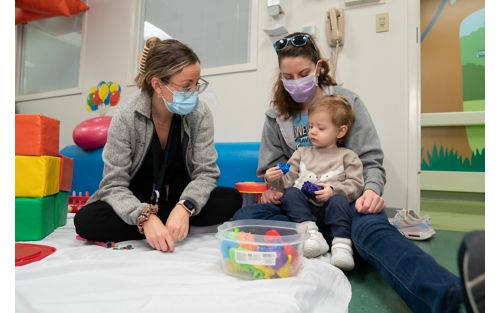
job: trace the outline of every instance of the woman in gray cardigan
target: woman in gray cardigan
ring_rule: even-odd
[[[150,246],[157,250],[173,252],[176,242],[182,240],[187,236],[190,224],[200,226],[217,224],[229,219],[241,205],[241,195],[234,189],[215,186],[220,173],[216,163],[217,155],[214,145],[213,117],[207,105],[198,99],[198,94],[204,91],[208,83],[201,77],[200,61],[191,49],[177,40],[162,41],[154,37],[147,41],[141,60],[140,72],[135,81],[142,92],[127,104],[118,107],[109,128],[107,141],[103,150],[104,172],[98,189],[85,206],[78,211],[74,219],[77,233],[84,238],[94,241],[119,241],[139,239],[146,239]]]

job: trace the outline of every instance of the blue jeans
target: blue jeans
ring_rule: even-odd
[[[354,204],[351,204],[352,218],[351,239],[358,254],[374,268],[399,295],[414,312],[434,312],[438,313],[457,312],[462,300],[460,282],[459,278],[440,265],[429,255],[399,233],[399,231],[388,222],[385,212],[377,214],[359,214],[355,209]],[[233,217],[233,220],[246,219],[266,219],[288,221],[287,217],[280,207],[272,204],[267,203],[244,207],[238,210]]]
[[[320,229],[324,227],[330,235],[334,237],[351,238],[351,209],[347,197],[343,195],[335,195],[328,200],[323,206],[319,207],[309,202],[307,196],[298,188],[292,187],[285,190],[282,199],[282,203],[281,207],[291,221],[299,223],[306,221],[312,221],[316,222]]]

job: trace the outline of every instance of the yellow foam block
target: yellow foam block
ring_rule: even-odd
[[[15,197],[44,197],[59,192],[60,162],[60,157],[44,156],[15,156],[15,172],[16,176],[15,189]]]

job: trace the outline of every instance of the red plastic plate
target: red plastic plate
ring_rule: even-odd
[[[28,264],[42,259],[56,251],[56,248],[44,245],[31,244],[23,243],[15,243],[15,266],[20,266]]]

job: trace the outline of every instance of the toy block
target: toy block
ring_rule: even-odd
[[[59,152],[59,137],[60,121],[58,120],[41,115],[23,114],[16,114],[15,127],[15,155],[24,155],[39,156],[43,155],[54,156],[58,156]]]
[[[91,195],[96,191],[102,178],[104,165],[102,157],[103,148],[100,148],[92,150],[85,150],[75,145],[65,146],[61,151],[61,154],[74,159],[72,190],[79,192],[84,192],[88,191]]]
[[[41,240],[54,230],[54,206],[55,196],[48,196],[50,197],[32,198],[15,198],[15,241],[24,241]]]
[[[60,157],[44,156],[15,156],[15,172],[16,176],[15,187],[15,197],[44,197],[59,192],[60,161]]]
[[[68,201],[69,193],[67,192],[62,191],[54,195],[55,200],[54,209],[54,228],[55,228],[66,225],[67,220],[68,208]]]
[[[60,175],[59,182],[60,180],[59,190],[64,191],[68,191],[69,193],[72,189],[73,170],[74,160],[61,154],[59,156],[61,160],[60,161]]]

